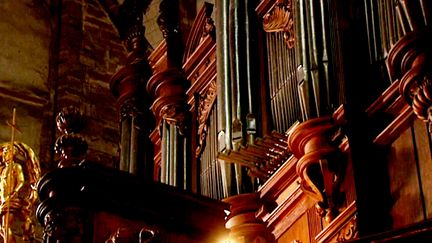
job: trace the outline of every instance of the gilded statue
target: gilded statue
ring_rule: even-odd
[[[34,230],[34,222],[33,218],[35,205],[37,198],[36,184],[40,176],[40,164],[33,150],[27,145],[21,142],[13,142],[14,146],[12,147],[11,142],[0,144],[0,204],[1,226],[1,235],[5,243],[28,242],[33,238]]]

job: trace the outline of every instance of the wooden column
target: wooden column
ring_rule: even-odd
[[[190,141],[190,115],[186,92],[191,84],[186,78],[182,66],[184,44],[182,40],[181,25],[179,13],[179,1],[169,1],[165,0],[160,2],[160,14],[157,20],[165,41],[166,47],[166,56],[161,54],[160,58],[153,67],[154,74],[149,81],[146,87],[148,93],[153,97],[153,103],[151,109],[156,119],[157,126],[161,137],[161,170],[160,181],[167,184],[189,190],[191,186],[190,170],[190,151],[187,146]]]
[[[249,193],[247,194],[241,194],[224,199],[224,202],[230,203],[230,213],[227,218],[225,227],[230,230],[229,237],[230,241],[237,243],[246,243],[253,242],[266,243],[274,241],[274,237],[267,229],[266,225],[259,219],[255,215],[257,211],[261,206],[259,198],[259,193]]]
[[[125,40],[129,52],[126,64],[112,76],[110,83],[112,92],[117,99],[117,105],[119,110],[121,139],[120,144],[120,158],[119,169],[134,174],[143,175],[147,180],[152,180],[153,176],[153,145],[149,138],[150,132],[153,127],[153,118],[149,111],[150,101],[146,92],[145,88],[147,81],[151,75],[151,70],[147,60],[146,52],[148,47],[148,44],[144,36],[145,29],[142,25],[143,7],[137,3],[121,6],[121,13],[122,23],[126,26],[121,34]]]

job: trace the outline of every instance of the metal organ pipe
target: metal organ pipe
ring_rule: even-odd
[[[218,121],[218,137],[222,136],[220,143],[221,145],[218,149],[219,152],[224,149],[230,151],[232,148],[231,139],[232,141],[231,110],[231,93],[229,69],[229,55],[230,51],[229,46],[229,27],[228,23],[229,15],[229,4],[228,0],[216,1],[216,30],[218,34],[216,40],[216,46],[217,78],[217,84],[218,110],[220,115]],[[224,197],[228,197],[230,195],[231,187],[231,166],[225,162],[221,162],[222,179],[224,190]]]

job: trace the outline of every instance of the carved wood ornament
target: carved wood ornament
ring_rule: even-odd
[[[432,49],[430,43],[432,43],[432,32],[429,24],[432,20],[429,14],[431,6],[427,4],[416,4],[416,1],[401,1],[400,4],[404,11],[400,13],[399,21],[403,29],[409,31],[406,35],[401,38],[390,51],[388,59],[390,74],[393,80],[400,80],[399,90],[401,94],[412,108],[417,117],[422,120],[429,123],[429,131],[431,131],[432,119],[432,61],[430,58],[432,55]]]
[[[210,113],[211,110],[216,99],[217,91],[217,86],[215,80],[211,81],[208,89],[204,97],[200,98],[198,112],[198,143],[196,151],[197,158],[200,154],[204,146],[204,142],[207,135],[208,124],[207,121],[209,117]]]
[[[327,222],[331,222],[338,213],[338,188],[341,181],[341,173],[344,163],[342,154],[338,147],[338,143],[340,134],[338,128],[331,117],[323,117],[309,120],[297,126],[289,137],[288,142],[290,149],[298,159],[296,171],[300,178],[302,190],[317,201],[317,208],[321,216],[324,216]]]
[[[268,13],[263,16],[263,29],[267,32],[284,32],[284,38],[285,42],[289,48],[293,48],[295,44],[295,39],[294,24],[293,13],[292,0],[278,0]]]
[[[84,138],[81,137],[78,133],[83,129],[84,125],[84,119],[82,114],[79,109],[73,106],[69,106],[63,108],[56,117],[56,122],[58,130],[63,134],[56,140],[54,147],[55,152],[60,156],[60,160],[58,164],[58,168],[73,166],[77,166],[85,157],[88,147],[88,145]]]

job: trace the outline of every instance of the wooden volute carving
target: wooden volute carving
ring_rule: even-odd
[[[267,32],[284,32],[284,39],[286,44],[289,48],[293,48],[295,44],[295,37],[293,12],[292,1],[290,0],[278,0],[274,6],[270,11],[263,16],[263,29]]]
[[[290,149],[298,160],[296,170],[301,180],[301,187],[303,191],[317,201],[317,208],[322,216],[329,222],[337,215],[337,202],[338,186],[340,182],[340,169],[343,163],[341,153],[338,148],[338,144],[335,142],[338,130],[331,117],[323,117],[309,120],[298,125],[291,134],[288,139],[288,144]]]
[[[224,199],[224,201],[230,204],[230,213],[227,218],[226,222],[225,227],[230,230],[229,237],[233,242],[244,243],[269,243],[274,241],[273,236],[268,230],[265,224],[259,219],[255,215],[256,211],[260,208],[259,193],[250,193],[248,194],[242,194],[234,196]]]
[[[432,119],[431,104],[432,106],[432,32],[430,27],[431,17],[428,13],[430,12],[432,7],[430,3],[418,1],[400,1],[401,8],[399,20],[404,31],[407,32],[395,45],[390,51],[388,59],[390,73],[393,80],[400,80],[400,84],[399,89],[401,94],[412,108],[417,117],[431,125]]]

